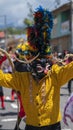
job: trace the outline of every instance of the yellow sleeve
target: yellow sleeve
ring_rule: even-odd
[[[24,74],[19,72],[16,72],[12,74],[7,73],[3,73],[2,69],[1,71],[0,69],[0,86],[4,86],[5,87],[14,89],[19,91],[21,88],[22,87],[21,82],[22,82],[20,77],[21,77],[25,76],[25,72]],[[25,85],[25,81],[24,79],[24,83]]]
[[[55,76],[59,86],[61,86],[68,82],[69,80],[73,78],[73,62],[70,63],[64,66],[53,65],[52,69],[54,76]]]

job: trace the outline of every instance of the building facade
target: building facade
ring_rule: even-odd
[[[65,50],[67,50],[71,51],[71,44],[72,46],[71,42],[73,42],[71,40],[72,36],[71,38],[72,34],[72,28],[71,27],[72,21],[70,20],[72,20],[71,16],[72,18],[71,14],[72,16],[71,11],[71,3],[72,2],[68,3],[58,8],[53,11],[54,21],[54,25],[52,33],[51,40],[52,49],[53,51],[62,52]]]

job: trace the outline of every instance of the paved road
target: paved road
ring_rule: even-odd
[[[61,88],[60,95],[60,101],[61,99],[60,103],[62,116],[63,118],[63,111],[68,98],[69,98],[69,92],[68,94],[67,84],[66,84]],[[68,119],[67,119],[69,123],[69,127],[68,127],[63,123],[63,119],[61,123],[62,129],[63,130],[73,130],[73,123]],[[73,81],[72,83],[72,92],[73,90]]]
[[[0,130],[13,130],[16,123],[18,111],[17,103],[17,99],[15,97],[15,101],[13,102],[11,102],[11,89],[3,88],[5,97],[5,108],[6,106],[5,110],[2,110],[0,107]],[[25,125],[26,124],[22,121],[20,125],[21,128],[24,129]],[[15,96],[16,97],[16,93]]]
[[[5,110],[0,109],[0,130],[13,130],[17,119],[17,113],[18,109],[17,105],[17,101],[16,98],[14,102],[11,102],[11,98],[10,100],[11,94],[11,89],[4,88],[4,93],[6,98],[5,101],[5,106],[6,106]],[[60,101],[62,116],[63,114],[63,112],[65,104],[68,98],[69,97],[67,88],[67,84],[65,85],[61,88],[60,96],[61,102]],[[63,130],[73,130],[73,125],[70,120],[68,120],[70,125],[69,127],[65,126],[62,120],[62,123],[61,121],[62,129]],[[20,125],[20,128],[23,130],[25,126],[25,123],[22,121]],[[73,88],[72,89],[73,91]]]

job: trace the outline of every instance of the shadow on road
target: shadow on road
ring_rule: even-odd
[[[9,112],[5,113],[0,113],[0,116],[13,116],[17,115],[17,112]]]
[[[69,94],[60,94],[60,96],[67,96],[68,98]]]
[[[4,130],[14,130],[12,129],[1,129]]]
[[[0,130],[2,126],[3,125],[0,125]]]
[[[69,89],[66,87],[61,87],[61,89]]]

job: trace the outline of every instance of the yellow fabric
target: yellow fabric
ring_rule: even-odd
[[[52,68],[51,72],[47,73],[49,74],[39,82],[36,82],[32,77],[30,72],[16,72],[13,74],[4,74],[0,69],[0,86],[4,86],[6,87],[15,89],[20,91],[21,93],[22,100],[26,115],[27,115],[26,124],[27,124],[40,127],[40,126],[44,126],[54,124],[59,121],[61,120],[60,107],[60,87],[70,80],[72,77],[73,79],[73,62],[65,66],[63,66],[61,67],[57,65],[53,65]],[[30,87],[32,87],[31,91],[30,88]],[[43,87],[44,85],[45,83],[45,87]],[[33,100],[30,100],[31,99]]]
[[[17,48],[15,49],[19,49],[19,48],[23,51],[28,51],[26,50],[35,51],[37,50],[31,46],[30,45],[28,42],[24,42],[26,43],[22,43],[18,44]]]
[[[16,46],[16,50],[21,49],[23,51],[21,52],[27,51],[29,53],[26,53],[26,57],[27,59],[31,59],[31,57],[34,57],[30,54],[30,50],[31,51],[35,52],[36,50],[36,48],[34,48],[31,46],[29,46],[31,45],[27,42],[23,43],[18,44],[17,48]],[[20,59],[24,60],[24,52],[22,55],[20,52],[19,57]]]
[[[28,42],[23,43],[17,44],[19,45],[15,48],[18,49],[20,49],[18,48],[22,49],[22,51],[28,50]]]

